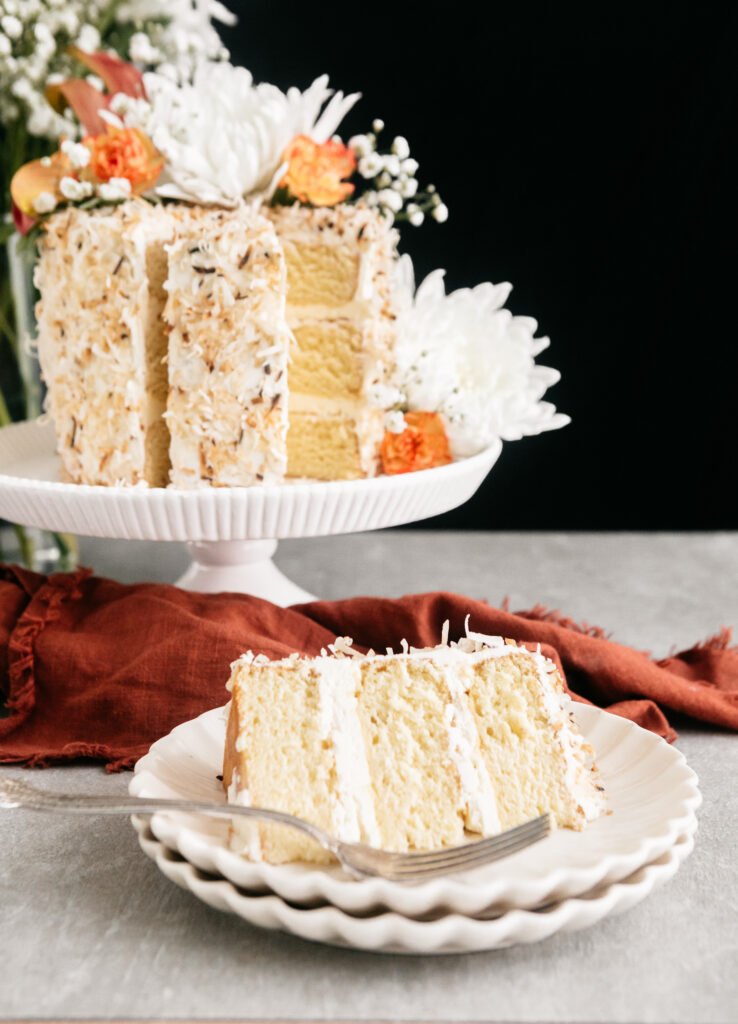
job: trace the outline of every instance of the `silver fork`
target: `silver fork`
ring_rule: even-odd
[[[550,821],[548,813],[496,836],[456,846],[416,853],[398,853],[376,849],[365,844],[340,841],[312,823],[279,811],[214,802],[128,797],[82,796],[45,791],[19,779],[0,775],[0,808],[18,808],[76,814],[151,814],[161,811],[196,813],[228,818],[239,816],[285,825],[305,833],[334,855],[351,874],[360,878],[379,877],[395,881],[410,882],[475,868],[506,857],[544,838],[550,832]]]

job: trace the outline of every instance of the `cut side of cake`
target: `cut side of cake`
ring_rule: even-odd
[[[171,482],[175,487],[220,486],[246,486],[281,482],[285,476],[288,398],[287,371],[290,337],[285,316],[286,270],[281,248],[271,223],[251,207],[245,206],[233,211],[192,208],[174,243],[167,247],[169,269],[165,287],[169,297],[163,314],[169,330],[168,364],[169,395],[165,417],[171,440]]]
[[[289,372],[290,390],[290,422],[287,440],[289,476],[319,479],[351,479],[375,475],[378,470],[384,411],[371,401],[372,389],[385,381],[391,361],[394,327],[391,290],[397,233],[377,211],[362,205],[340,204],[331,208],[311,208],[299,205],[276,207],[268,211],[277,231],[287,264],[287,319],[294,336]]]
[[[357,655],[348,639],[338,639],[330,652],[316,658],[291,657],[273,662],[249,652],[233,664],[229,687],[232,696],[225,749],[223,781],[229,802],[285,811],[312,822],[339,838],[397,851],[425,850],[456,845],[468,838],[493,835],[549,811],[557,826],[579,829],[601,812],[604,804],[591,749],[584,741],[570,712],[570,701],[554,664],[540,654],[495,637],[469,633],[457,643],[396,653]],[[284,827],[233,819],[230,846],[251,859],[279,863],[295,860],[327,862],[331,857],[308,838]]]

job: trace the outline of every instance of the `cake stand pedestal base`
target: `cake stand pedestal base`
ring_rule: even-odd
[[[289,580],[271,560],[278,546],[276,540],[242,540],[238,541],[208,541],[188,542],[187,547],[192,557],[192,564],[176,582],[177,586],[193,591],[209,593],[224,592],[246,593],[269,601],[283,607],[294,604],[317,600],[314,596]]]

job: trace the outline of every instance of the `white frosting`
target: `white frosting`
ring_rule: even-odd
[[[57,447],[67,474],[78,483],[130,486],[145,484],[146,434],[158,412],[146,388],[145,331],[149,299],[146,260],[147,245],[167,241],[173,233],[173,222],[165,211],[138,199],[119,205],[86,212],[70,206],[54,215],[46,224],[34,279],[42,298],[37,307],[39,361],[48,389],[46,404],[56,427]]]
[[[243,854],[253,861],[260,861],[264,858],[258,822],[245,817],[238,816],[232,819],[232,829],[231,846],[235,846],[233,838],[238,837],[240,847],[237,851]],[[231,782],[227,790],[226,798],[228,803],[240,806],[248,807],[252,806],[249,789],[240,785],[240,777],[238,771],[234,770]]]
[[[356,698],[356,690],[360,682],[361,669],[358,662],[346,659],[324,658],[319,676],[320,712],[320,738],[330,740],[334,756],[337,785],[334,794],[332,832],[340,839],[350,842],[365,841],[375,846],[381,846],[381,836],[376,819],[371,782]]]
[[[551,725],[557,730],[566,766],[566,785],[575,801],[582,810],[587,820],[592,820],[601,814],[604,803],[604,795],[593,786],[591,749],[585,744],[581,734],[572,730],[569,715],[572,703],[570,696],[551,682],[556,676],[555,666],[539,652],[532,654],[538,670],[538,677],[541,684],[541,703]]]
[[[445,720],[449,741],[449,750],[459,776],[462,798],[465,804],[466,828],[486,836],[499,833],[501,829],[495,794],[480,748],[476,724],[470,710],[467,697],[468,686],[472,681],[471,673],[462,673],[466,678],[463,682],[460,674],[447,668],[443,673],[443,679],[449,690],[452,702],[446,707]]]
[[[287,361],[291,336],[285,318],[286,273],[281,248],[273,228],[268,221],[246,206],[226,216],[221,211],[199,211],[193,229],[166,248],[169,256],[168,300],[164,315],[171,326],[169,346],[169,398],[166,419],[171,434],[172,484],[177,487],[232,486],[282,482],[286,468],[287,389]]]

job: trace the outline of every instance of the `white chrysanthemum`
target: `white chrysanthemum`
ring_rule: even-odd
[[[358,98],[358,94],[345,97],[340,91],[332,95],[327,86],[327,76],[319,77],[304,93],[293,87],[285,94],[269,83],[255,85],[249,70],[225,63],[205,62],[198,66],[192,84],[179,85],[161,74],[146,74],[145,85],[151,108],[143,127],[167,161],[155,191],[161,196],[209,204],[234,205],[242,198],[267,189],[278,171],[285,148],[297,135],[304,134],[321,143],[330,138],[345,114]]]
[[[535,357],[549,345],[549,338],[534,338],[538,323],[529,317],[514,316],[504,306],[512,286],[487,283],[445,294],[443,270],[431,272],[414,293],[412,262],[404,255],[398,263],[399,292],[394,382],[405,393],[409,409],[438,412],[444,416],[453,457],[468,457],[498,440],[512,440],[567,425],[569,417],[557,412],[551,403],[540,401],[546,389],[558,381],[560,374],[556,370],[535,364]]]

